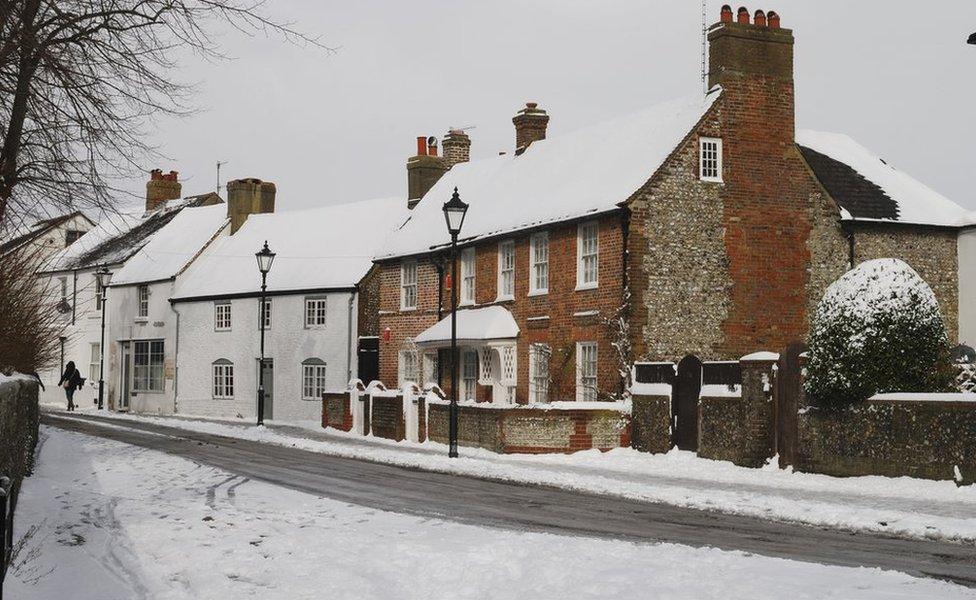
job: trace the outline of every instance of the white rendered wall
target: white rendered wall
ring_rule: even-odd
[[[961,343],[976,347],[976,228],[969,228],[960,232],[958,239],[959,282],[959,339]]]
[[[258,361],[259,357],[258,298],[232,299],[232,327],[230,331],[214,331],[214,301],[181,302],[173,306],[179,314],[179,331],[177,412],[183,414],[252,419],[256,417]],[[316,357],[326,363],[327,389],[344,391],[350,378],[349,369],[356,374],[356,295],[350,291],[308,295],[327,298],[327,325],[320,329],[305,329],[304,324],[304,295],[272,296],[272,327],[265,332],[265,356],[274,362],[273,420],[282,421],[321,421],[321,399],[307,400],[302,399],[302,361]],[[230,399],[213,399],[212,364],[220,358],[234,363],[234,397]]]
[[[98,374],[89,372],[91,356],[91,343],[100,343],[101,327],[101,312],[96,309],[94,268],[82,270],[42,275],[39,279],[39,285],[45,287],[51,302],[57,304],[60,300],[60,278],[65,278],[67,285],[67,302],[69,306],[73,305],[74,310],[64,313],[62,317],[65,328],[63,335],[65,339],[63,365],[72,360],[87,380],[83,389],[74,394],[75,404],[79,406],[90,406],[97,398],[97,388]],[[40,402],[66,405],[64,390],[56,387],[61,373],[62,364],[55,364],[49,369],[40,371],[41,380],[47,388],[40,393]],[[110,338],[108,321],[106,321],[106,346]],[[112,308],[110,304],[108,308],[110,316]],[[109,375],[106,370],[106,382]]]
[[[149,294],[148,317],[138,318],[138,286],[110,287],[108,296],[109,308],[107,315],[109,324],[106,334],[107,346],[105,379],[110,408],[117,409],[121,385],[121,343],[139,340],[164,340],[164,390],[159,392],[153,391],[133,391],[130,397],[129,410],[134,413],[168,414],[175,412],[175,377],[177,342],[176,336],[177,316],[169,302],[173,287],[172,280],[148,284]]]

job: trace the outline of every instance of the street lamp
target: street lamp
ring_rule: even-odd
[[[443,210],[448,230],[451,237],[451,254],[452,276],[451,283],[451,393],[449,419],[449,457],[458,457],[458,363],[456,321],[457,305],[457,239],[462,227],[465,216],[469,206],[460,199],[456,186],[450,200],[443,205]]]
[[[113,274],[108,270],[107,266],[104,265],[94,273],[101,293],[100,301],[101,325],[100,352],[98,401],[97,406],[100,411],[104,408],[104,382],[103,378],[104,374],[105,350],[105,319],[107,295],[107,288],[110,283]]]
[[[265,322],[266,298],[266,278],[276,255],[269,248],[267,241],[265,241],[262,249],[255,254],[262,280],[261,289],[261,299],[259,307],[260,347],[259,379],[258,396],[257,426],[263,426],[264,416],[264,388],[263,381],[265,361],[264,354]]]

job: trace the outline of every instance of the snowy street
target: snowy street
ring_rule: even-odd
[[[520,533],[370,509],[255,481],[171,455],[109,440],[44,426],[37,473],[26,481],[18,521],[18,537],[31,526],[38,526],[8,578],[8,597],[25,600],[61,598],[91,599],[174,598],[380,598],[395,593],[404,598],[456,597],[460,598],[589,597],[633,593],[636,572],[646,597],[693,598],[973,598],[973,590],[951,584],[873,569],[835,567],[669,544],[645,544],[536,533]]]

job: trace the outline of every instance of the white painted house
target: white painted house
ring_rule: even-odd
[[[249,419],[256,417],[260,348],[260,313],[265,321],[265,418],[283,421],[321,421],[321,399],[323,391],[344,389],[357,372],[357,338],[365,332],[359,317],[361,296],[371,294],[378,282],[372,275],[372,259],[388,233],[405,218],[402,198],[377,200],[269,214],[253,214],[231,227],[231,234],[216,241],[177,281],[172,303],[179,317],[177,413]],[[255,256],[266,241],[276,256],[267,278],[267,302],[264,312],[259,311],[261,279]],[[233,205],[237,191],[228,184],[228,202]]]
[[[97,400],[99,374],[102,358],[102,309],[106,309],[106,362],[113,359],[108,341],[112,339],[111,322],[113,299],[110,292],[104,307],[102,301],[103,295],[94,272],[104,267],[117,273],[172,220],[185,208],[209,204],[220,199],[213,194],[183,199],[158,198],[155,179],[149,182],[145,211],[108,215],[95,227],[69,246],[49,259],[45,268],[38,273],[39,284],[45,287],[62,313],[65,327],[60,334],[61,359],[58,365],[39,374],[48,387],[41,395],[41,402],[64,403],[64,391],[55,386],[65,365],[72,360],[86,379],[86,388],[75,395],[75,404],[80,405]],[[179,186],[175,179],[165,181],[170,195],[179,193]],[[108,384],[110,362],[103,377]]]
[[[215,194],[210,194],[212,205],[183,209],[152,236],[151,240],[114,273],[108,291],[107,335],[106,340],[107,350],[105,375],[108,405],[116,410],[160,414],[175,412],[177,380],[175,376],[176,355],[178,351],[177,316],[169,301],[177,279],[199,254],[228,227],[227,208]]]

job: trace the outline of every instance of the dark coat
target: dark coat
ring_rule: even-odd
[[[59,388],[67,381],[69,383],[69,387],[76,390],[81,388],[83,384],[83,379],[72,361],[69,361],[58,383]]]

